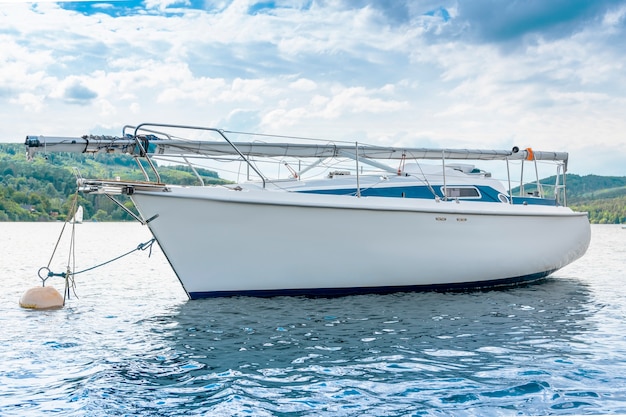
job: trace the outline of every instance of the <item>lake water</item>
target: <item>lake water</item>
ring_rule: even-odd
[[[626,231],[617,225],[592,225],[592,243],[586,256],[541,283],[504,290],[456,293],[406,293],[325,298],[281,297],[262,299],[241,297],[188,301],[159,248],[136,252],[113,263],[76,276],[76,287],[63,310],[37,311],[21,309],[17,302],[26,289],[40,285],[37,269],[47,265],[63,225],[59,223],[0,223],[1,236],[0,353],[0,416],[62,415],[77,416],[181,416],[185,415],[326,416],[565,415],[626,413]],[[125,253],[151,238],[146,228],[134,223],[87,223],[76,226],[76,271],[81,270]],[[50,268],[62,273],[68,261],[69,250],[64,239]],[[52,277],[47,283],[61,290],[64,282]]]

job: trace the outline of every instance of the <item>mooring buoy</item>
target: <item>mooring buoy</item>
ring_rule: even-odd
[[[37,309],[49,309],[62,308],[64,304],[64,298],[54,287],[48,286],[43,286],[39,287],[35,287],[31,288],[24,293],[18,302],[22,308]]]

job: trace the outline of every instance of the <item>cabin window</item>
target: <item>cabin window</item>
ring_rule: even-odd
[[[453,186],[451,187],[445,187],[445,191],[446,197],[451,198],[481,198],[480,193],[476,187],[463,187]],[[442,187],[442,195],[443,193],[444,187]]]

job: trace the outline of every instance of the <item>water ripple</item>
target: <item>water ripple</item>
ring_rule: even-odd
[[[127,264],[102,276],[119,278],[115,283],[105,279],[82,282],[78,289],[81,299],[72,299],[62,311],[31,312],[15,307],[25,280],[7,286],[8,302],[0,306],[0,359],[0,414],[4,417],[50,414],[86,416],[151,415],[158,416],[225,415],[283,416],[478,415],[553,415],[626,413],[626,340],[623,335],[624,310],[613,302],[625,293],[618,283],[609,288],[595,285],[592,277],[599,272],[590,265],[580,267],[584,278],[561,277],[536,285],[500,291],[457,293],[412,293],[334,298],[279,297],[268,299],[236,298],[187,302],[164,259],[162,268],[147,274],[143,263]]]

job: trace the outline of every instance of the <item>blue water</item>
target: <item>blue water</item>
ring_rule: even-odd
[[[275,416],[550,415],[613,414],[626,413],[626,231],[619,226],[592,226],[592,242],[588,255],[539,284],[505,290],[456,293],[406,293],[328,298],[280,297],[267,299],[237,298],[188,301],[159,249],[135,253],[115,263],[77,276],[75,292],[61,311],[32,311],[19,308],[18,299],[26,289],[38,285],[37,270],[47,264],[62,225],[58,223],[36,224],[0,223],[2,238],[0,326],[0,416],[233,415]],[[76,225],[77,271],[124,253],[150,237],[146,229],[137,224],[100,223]],[[64,254],[50,268],[62,272],[70,253],[62,242],[57,252]],[[63,288],[59,278],[49,284]]]

